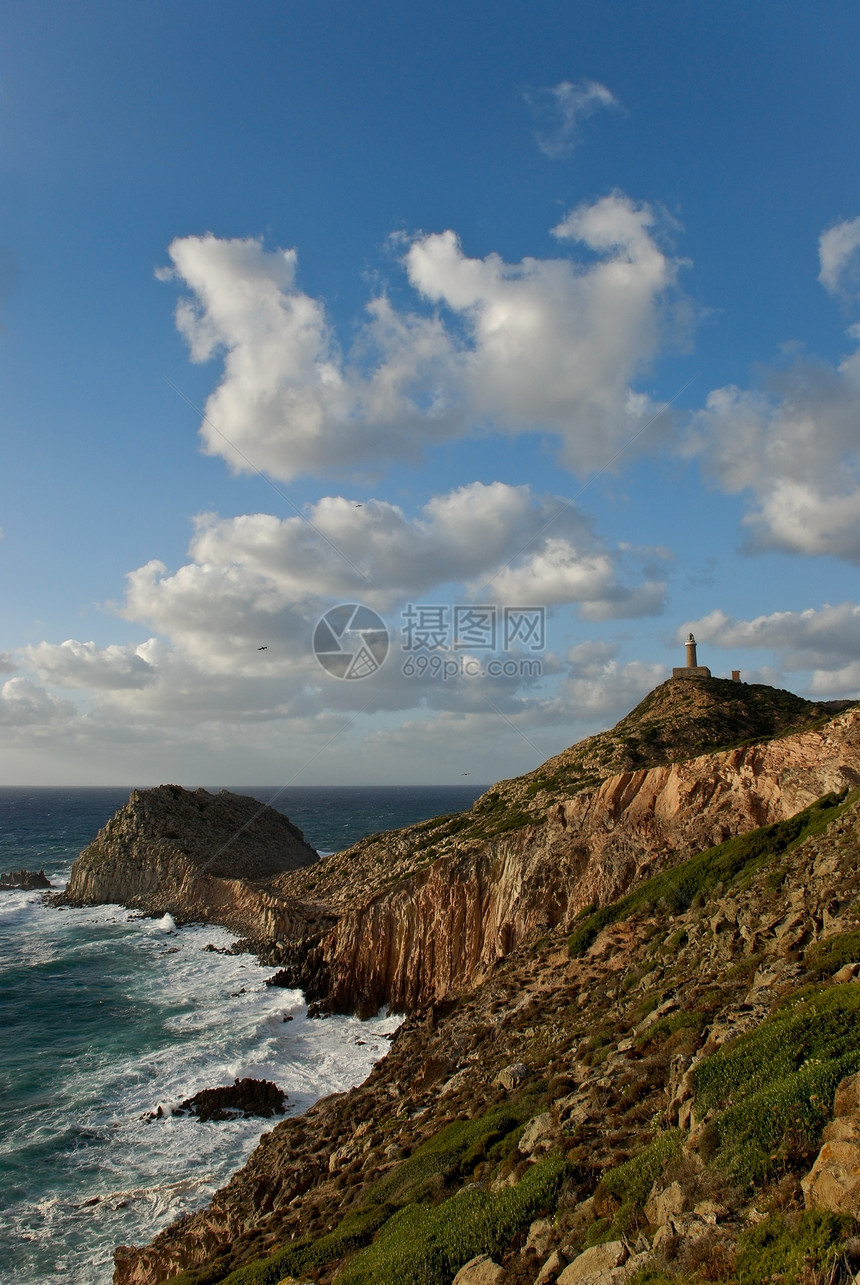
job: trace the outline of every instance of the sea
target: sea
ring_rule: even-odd
[[[177,1217],[202,1207],[248,1156],[273,1119],[238,1118],[206,1123],[170,1111],[196,1092],[247,1077],[270,1079],[287,1093],[286,1114],[302,1114],[321,1096],[360,1084],[386,1050],[401,1018],[383,1011],[365,1022],[346,1015],[309,1020],[302,992],[264,986],[275,970],[259,966],[252,955],[225,953],[236,938],[225,929],[194,925],[177,928],[171,918],[146,919],[119,906],[74,909],[51,906],[39,892],[0,890],[0,1281],[34,1285],[109,1285],[114,1245],[144,1243]],[[321,853],[341,850],[366,835],[469,807],[485,787],[465,784],[450,787],[238,788],[286,813]],[[0,789],[0,871],[43,868],[55,889],[64,888],[76,855],[129,796],[129,789],[5,789]]]

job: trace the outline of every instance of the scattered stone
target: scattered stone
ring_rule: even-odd
[[[651,1224],[657,1227],[663,1226],[669,1218],[679,1215],[688,1208],[688,1199],[679,1182],[675,1181],[664,1190],[657,1191],[653,1189],[644,1207],[645,1216]]]
[[[533,1118],[527,1123],[525,1130],[518,1144],[519,1153],[524,1156],[530,1156],[542,1154],[551,1148],[557,1132],[557,1126],[550,1112],[544,1112]]]
[[[534,1221],[530,1225],[525,1245],[526,1250],[533,1249],[539,1257],[544,1257],[555,1234],[552,1222],[548,1219],[542,1218]]]
[[[856,1073],[841,1080],[837,1087],[834,1095],[833,1110],[834,1117],[848,1116],[860,1111],[860,1073]]]
[[[554,1285],[559,1275],[569,1263],[567,1256],[560,1250],[555,1250],[543,1265],[535,1281],[535,1285]]]

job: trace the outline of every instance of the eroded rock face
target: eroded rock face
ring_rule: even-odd
[[[259,938],[304,937],[318,928],[318,918],[266,886],[273,877],[317,861],[319,855],[306,843],[302,834],[285,816],[249,797],[222,791],[215,796],[204,790],[189,791],[171,784],[135,792],[75,861],[67,889],[58,900],[60,904],[79,905],[118,903],[154,915],[171,914],[179,921],[216,922]]]
[[[328,972],[328,1007],[370,1014],[386,1002],[403,1011],[432,1004],[486,976],[498,959],[549,929],[568,926],[584,906],[609,902],[664,867],[740,833],[790,817],[824,794],[860,782],[860,710],[850,709],[819,729],[663,766],[619,773],[548,808],[542,822],[493,839],[454,841],[444,855],[382,888],[374,873],[386,869],[385,846],[392,844],[390,869],[403,861],[398,833],[329,859],[343,867],[353,895],[332,911],[340,914],[336,925],[320,945],[316,965]],[[346,869],[353,854],[365,880],[364,896]],[[301,887],[301,874],[278,880],[281,890]]]

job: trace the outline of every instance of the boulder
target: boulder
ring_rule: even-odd
[[[529,1078],[530,1073],[528,1068],[523,1062],[516,1062],[504,1068],[497,1074],[496,1081],[509,1092],[516,1088],[519,1084]]]
[[[856,1073],[843,1079],[837,1087],[834,1096],[833,1111],[834,1117],[846,1116],[860,1111],[860,1073]]]
[[[801,1182],[807,1209],[824,1208],[854,1217],[860,1215],[860,1072],[843,1079],[837,1087],[834,1099],[834,1118],[825,1128],[822,1134],[822,1145],[811,1170]]]
[[[528,1122],[517,1147],[521,1155],[529,1156],[547,1151],[551,1148],[558,1129],[551,1113],[544,1112],[533,1118]]]
[[[472,1259],[461,1268],[454,1278],[452,1285],[503,1285],[507,1274],[501,1266],[493,1261],[489,1255],[483,1254]]]
[[[608,1284],[614,1279],[611,1274],[613,1269],[623,1266],[629,1256],[629,1251],[623,1241],[617,1240],[594,1246],[582,1252],[567,1266],[558,1278],[558,1285],[603,1285],[604,1281]]]
[[[534,1285],[555,1285],[560,1274],[568,1264],[569,1260],[561,1250],[555,1250],[542,1266],[536,1279]]]
[[[679,1182],[675,1181],[664,1190],[655,1192],[653,1189],[644,1207],[644,1212],[648,1222],[657,1227],[663,1226],[669,1218],[683,1213],[688,1208],[688,1199]]]
[[[823,1208],[855,1217],[860,1213],[860,1138],[855,1140],[825,1141],[810,1172],[801,1182],[807,1209]]]

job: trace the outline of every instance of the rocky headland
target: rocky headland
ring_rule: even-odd
[[[317,862],[319,854],[307,844],[301,831],[282,814],[252,798],[223,790],[214,795],[202,789],[190,791],[175,785],[163,785],[152,789],[136,790],[74,862],[67,890],[55,899],[56,904],[76,906],[118,903],[152,916],[172,915],[177,922],[218,922],[238,932],[276,939],[281,931],[299,942],[328,921],[314,910],[307,914],[299,899],[284,900],[271,885],[274,877]]]
[[[348,1285],[591,1285],[695,1282],[849,1282],[860,1267],[860,769],[860,708],[843,703],[817,706],[783,692],[703,677],[664,683],[613,730],[574,746],[527,776],[497,785],[465,813],[369,838],[344,853],[244,883],[266,912],[248,930],[263,958],[282,964],[285,980],[300,981],[322,1009],[368,1010],[388,1001],[409,1015],[365,1084],[278,1124],[210,1206],[164,1230],[150,1246],[116,1251],[116,1284],[272,1285],[293,1280]],[[170,913],[193,917],[180,899]]]

